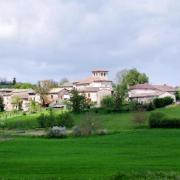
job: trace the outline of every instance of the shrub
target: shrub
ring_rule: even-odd
[[[146,116],[145,112],[137,112],[133,114],[133,119],[132,119],[134,124],[140,126],[144,125],[147,119],[147,114]]]
[[[165,97],[163,98],[158,98],[154,99],[154,101],[153,102],[156,108],[160,108],[173,104],[174,101],[173,98],[169,97]]]
[[[113,180],[133,180],[131,179],[136,180],[176,180],[180,179],[180,174],[176,172],[164,172],[158,171],[160,172],[154,172],[149,171],[145,172],[132,172],[124,173],[120,173],[116,175],[111,178]]]
[[[128,105],[129,112],[130,111],[135,111],[139,108],[137,108],[138,104],[138,102],[134,101],[130,101]]]
[[[149,118],[149,127],[152,128],[180,128],[180,118],[173,118],[167,117],[162,113],[151,113],[150,117]]]
[[[96,134],[99,129],[101,128],[101,124],[99,120],[99,119],[96,118],[96,116],[89,113],[87,113],[84,120],[78,125],[79,126],[74,127],[73,131],[73,135],[76,136],[88,136],[94,134]]]
[[[146,105],[146,110],[148,111],[152,111],[156,108],[153,102],[150,102],[150,103]]]
[[[102,99],[101,104],[102,108],[103,108],[108,111],[113,111],[114,109],[115,104],[114,99],[112,96],[106,96]]]
[[[108,130],[106,129],[99,129],[99,131],[98,129],[96,134],[101,136],[106,135],[108,134]]]
[[[61,114],[57,116],[56,120],[56,124],[59,126],[60,126],[64,127],[69,128],[73,127],[74,123],[74,122],[73,118],[69,112],[65,112],[61,113]]]
[[[53,138],[63,138],[67,136],[67,132],[65,127],[61,127],[55,126],[51,128],[50,129],[48,133],[48,137]]]

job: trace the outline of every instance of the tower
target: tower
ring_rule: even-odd
[[[108,71],[104,70],[93,70],[92,72],[93,76],[99,78],[103,80],[108,80]]]

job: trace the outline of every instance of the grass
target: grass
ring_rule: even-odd
[[[106,128],[111,131],[116,131],[116,132],[124,130],[134,129],[134,125],[132,120],[133,118],[133,113],[127,112],[125,113],[97,113],[96,115],[102,122],[103,127]],[[10,129],[34,129],[39,127],[37,120],[37,118],[40,114],[41,113],[37,113],[35,114],[27,115],[17,114],[19,115],[9,116],[11,117],[5,119],[1,119],[0,122],[1,123],[2,121],[6,123],[7,127]],[[180,106],[175,106],[177,107],[173,107],[160,109],[154,110],[157,111],[162,112],[166,114],[166,115],[170,117],[179,118],[180,116]],[[84,119],[85,114],[81,113],[83,114],[73,114],[73,116],[75,120],[75,124],[77,124]],[[150,112],[146,112],[147,117],[149,116]],[[54,111],[57,113],[63,112],[61,110],[59,111]],[[144,125],[147,127],[147,120]],[[48,112],[46,111],[42,111],[46,113]]]
[[[0,141],[0,177],[3,179],[49,179],[76,179],[80,180],[93,179],[108,179],[112,176],[122,172],[126,173],[135,172],[142,173],[146,171],[157,172],[162,171],[167,173],[170,172],[180,172],[180,143],[179,139],[180,135],[180,130],[152,130],[147,129],[143,130],[137,130],[123,131],[120,133],[101,137],[99,136],[79,138],[55,139],[48,139],[24,137],[12,139],[5,141]]]

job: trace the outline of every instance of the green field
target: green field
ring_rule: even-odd
[[[23,137],[2,135],[9,130],[1,131],[0,134],[0,179],[6,180],[7,179],[29,179],[37,180],[40,179],[76,179],[80,180],[93,179],[109,179],[114,175],[121,173],[126,173],[137,172],[142,173],[150,171],[153,172],[163,172],[171,174],[173,172],[180,173],[180,130],[176,129],[149,129],[145,121],[145,126],[139,129],[135,128],[132,121],[134,113],[111,113],[109,114],[99,113],[95,115],[102,121],[102,126],[114,134],[104,136],[78,137],[80,138],[70,137],[63,139],[49,139],[41,137]],[[37,119],[38,114],[24,116],[20,115],[6,119],[13,129],[14,123],[22,123],[25,125],[20,124],[22,129],[37,127]],[[175,107],[155,110],[165,113],[167,116],[176,117],[180,117],[180,107]],[[75,123],[77,124],[84,119],[85,114],[74,114]],[[150,113],[146,112],[147,118]]]
[[[106,136],[98,137],[97,136],[86,138],[70,138],[58,140],[59,139],[27,138],[17,138],[0,142],[0,176],[4,178],[21,179],[61,179],[107,179],[111,176],[119,172],[142,171],[165,171],[167,172],[176,171],[180,172],[180,143],[179,139],[180,135],[180,130],[138,130],[134,131],[124,131],[120,133]]]

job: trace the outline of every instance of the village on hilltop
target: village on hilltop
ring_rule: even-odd
[[[53,88],[48,92],[46,102],[45,102],[47,107],[58,108],[66,108],[64,101],[70,99],[72,90],[75,89],[80,93],[78,94],[84,95],[89,101],[93,103],[95,107],[100,107],[102,99],[106,96],[110,96],[113,95],[113,83],[108,77],[108,71],[106,70],[96,69],[98,70],[93,70],[91,75],[84,79],[72,82],[66,82],[56,88]],[[167,85],[152,85],[148,83],[142,83],[144,84],[139,84],[129,87],[128,92],[128,101],[135,101],[139,103],[150,103],[153,99],[158,98],[171,97],[176,103],[176,94],[178,90],[176,87],[172,87]],[[39,94],[35,90],[31,89],[24,89],[4,88],[0,88],[0,96],[3,97],[4,106],[4,110],[7,111],[18,110],[19,107],[14,105],[12,101],[13,97],[19,97],[22,101],[22,107],[21,107],[23,111],[29,111],[30,101],[34,101],[40,104],[43,102]],[[40,83],[44,83],[43,81]]]

